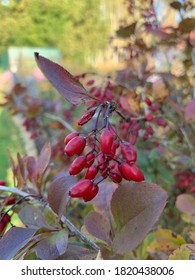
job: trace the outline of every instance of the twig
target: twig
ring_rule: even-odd
[[[72,234],[73,233],[75,235],[84,242],[94,249],[94,250],[99,251],[99,247],[91,240],[78,230],[64,215],[62,215],[61,220],[68,228]],[[0,186],[0,191],[4,191],[13,193],[14,194],[24,197],[28,197],[28,199],[33,200],[34,200],[33,195],[31,198],[28,193],[22,191],[15,187],[13,188],[5,186]],[[44,206],[45,206],[53,212],[48,203],[46,205],[44,201]],[[40,200],[39,202],[41,203]]]
[[[51,119],[59,122],[66,128],[70,131],[72,132],[76,132],[76,130],[68,123],[64,120],[63,120],[59,117],[55,115],[53,115],[49,113],[45,113],[44,115],[49,118]]]

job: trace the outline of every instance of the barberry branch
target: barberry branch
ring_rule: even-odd
[[[99,251],[99,247],[91,240],[78,230],[64,215],[62,215],[61,220],[67,227],[70,231],[70,232],[76,236],[85,243],[87,244],[94,249],[94,250]],[[14,194],[26,198],[24,197],[28,197],[29,200],[34,200],[35,198],[27,193],[18,189],[19,188],[14,187],[0,186],[0,191],[10,192]],[[49,204],[44,202],[44,205],[46,207],[52,211],[53,212],[49,205]],[[38,201],[42,204],[43,203],[42,201]]]

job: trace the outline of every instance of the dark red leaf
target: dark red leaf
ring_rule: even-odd
[[[66,206],[70,198],[69,194],[68,194],[70,189],[77,181],[77,179],[73,176],[68,175],[70,174],[65,173],[61,173],[57,175],[56,175],[53,180],[49,188],[48,193],[48,201],[50,206],[54,212],[58,214],[59,218],[64,213]]]
[[[35,53],[35,59],[40,69],[48,79],[61,95],[71,103],[75,105],[78,105],[84,102],[92,101],[93,99],[98,100],[100,100],[87,92],[81,83],[72,76],[74,75],[71,74],[61,66],[54,62],[44,57],[39,55],[39,53]]]
[[[50,162],[51,154],[51,145],[48,141],[47,143],[45,143],[43,147],[37,160],[37,173],[41,175],[42,175],[48,166],[49,162]]]

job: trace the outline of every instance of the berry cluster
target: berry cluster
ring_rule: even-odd
[[[179,189],[181,193],[188,191],[191,193],[195,193],[195,172],[194,174],[191,170],[187,170],[182,172],[178,172],[175,174],[175,178],[177,178],[176,186],[178,190]]]
[[[87,136],[83,136],[77,132],[70,133],[64,140],[65,144],[64,152],[70,157],[76,156],[70,167],[69,171],[70,175],[76,175],[86,169],[84,179],[80,180],[75,186],[73,186],[69,193],[71,197],[83,198],[86,202],[92,200],[99,191],[98,184],[108,177],[115,183],[120,183],[124,179],[139,182],[144,181],[144,175],[136,164],[137,156],[137,152],[132,144],[124,140],[117,134],[117,130],[115,128],[110,122],[110,117],[113,112],[117,112],[117,107],[115,102],[105,102],[100,105],[87,111],[79,120],[78,124],[82,126],[92,119],[95,114],[97,113],[94,128]],[[83,152],[86,147],[87,152],[83,155]]]

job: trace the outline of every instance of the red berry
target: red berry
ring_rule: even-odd
[[[154,130],[153,130],[152,126],[148,126],[147,125],[146,130],[149,135],[153,135],[154,134]]]
[[[90,201],[96,196],[99,190],[99,187],[97,185],[93,185],[92,189],[87,193],[83,196],[83,198],[85,202]]]
[[[94,84],[94,80],[90,80],[87,82],[87,86],[88,84],[89,86]]]
[[[97,159],[98,163],[98,169],[101,170],[105,170],[107,166],[105,157],[101,151],[98,155]]]
[[[77,132],[73,132],[69,134],[65,137],[64,142],[66,144],[72,139],[80,134]]]
[[[159,106],[157,105],[153,105],[149,107],[150,110],[154,112],[156,112],[159,108]]]
[[[0,186],[6,186],[6,182],[2,180],[0,180]]]
[[[122,177],[128,180],[132,180],[136,182],[140,182],[144,180],[144,176],[140,169],[135,165],[136,164],[131,165],[126,162],[119,164],[119,169],[121,173]]]
[[[191,192],[189,193],[195,193],[195,186],[191,186],[189,191]]]
[[[156,123],[160,126],[161,126],[165,127],[167,124],[167,122],[162,118],[158,118],[156,121]]]
[[[110,170],[109,176],[113,182],[118,183],[120,183],[122,181],[122,177],[120,173],[121,172],[119,172],[115,170],[111,171]]]
[[[153,114],[149,113],[145,116],[146,121],[152,121],[154,117]]]
[[[100,143],[101,149],[104,155],[105,154],[110,154],[111,152],[112,145],[114,140],[113,133],[108,129],[106,129],[101,133],[100,138]]]
[[[5,206],[6,205],[11,205],[15,203],[15,198],[12,196],[6,196],[4,199]]]
[[[131,144],[127,142],[122,142],[120,146],[121,146],[121,152],[123,156],[127,162],[136,162],[137,158],[137,153],[134,149],[134,148]]]
[[[137,140],[137,135],[133,135],[131,136],[129,141],[131,145],[135,145],[135,144]]]
[[[88,112],[87,112],[79,119],[78,124],[78,125],[82,125],[81,126],[85,124],[90,120],[91,120],[91,119],[94,115],[96,111],[97,110],[92,110]]]
[[[86,164],[86,157],[84,156],[79,156],[79,157],[75,159],[72,163],[69,171],[70,175],[75,175],[81,172],[84,168]]]
[[[82,179],[84,180],[81,180],[74,185],[69,192],[69,195],[72,197],[78,198],[82,197],[89,192],[90,192],[93,186],[93,184],[91,180],[87,179]]]
[[[79,155],[82,153],[86,145],[86,139],[84,137],[80,136],[77,136],[75,137],[69,141],[67,145],[65,147],[64,152],[66,152],[68,156],[72,156],[76,154]]]
[[[90,167],[94,162],[95,158],[95,154],[91,152],[92,153],[89,153],[86,157],[86,166],[84,167]]]
[[[85,176],[85,179],[90,179],[90,180],[94,179],[98,172],[98,168],[96,166],[92,165],[87,169]]]
[[[151,100],[147,97],[146,97],[144,101],[148,106],[151,106],[152,104]]]

